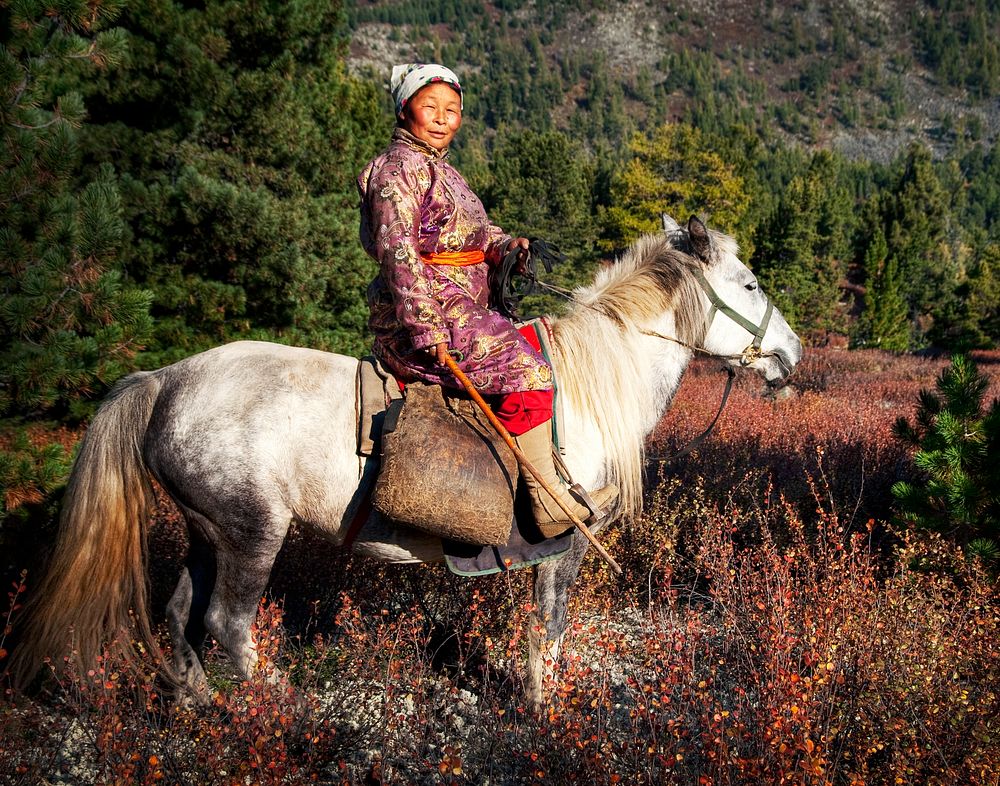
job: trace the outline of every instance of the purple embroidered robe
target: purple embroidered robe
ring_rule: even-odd
[[[374,352],[390,370],[404,378],[415,378],[452,387],[459,385],[446,368],[438,366],[426,349],[443,341],[459,352],[458,364],[482,393],[497,394],[552,388],[551,368],[509,321],[488,308],[488,267],[497,263],[511,238],[488,220],[484,207],[463,178],[446,160],[447,150],[439,151],[400,128],[395,128],[389,148],[366,166],[358,178],[361,217],[360,234],[365,251],[379,263],[379,273],[368,288],[369,325],[375,336]],[[462,266],[426,263],[422,258],[435,252],[483,250],[485,262]]]

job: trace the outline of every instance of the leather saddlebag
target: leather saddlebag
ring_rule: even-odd
[[[501,545],[507,542],[513,518],[513,506],[518,476],[516,458],[472,400],[444,395],[442,386],[414,382],[407,385],[405,399],[390,406],[382,435],[382,463],[372,498],[373,506],[386,517],[435,535],[463,542],[486,545]],[[393,410],[402,404],[397,416]]]

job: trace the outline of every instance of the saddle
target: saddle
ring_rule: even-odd
[[[463,542],[502,546],[509,536],[518,477],[518,465],[513,453],[494,430],[474,402],[444,389],[439,385],[412,382],[407,384],[404,401],[392,401],[384,419],[381,437],[381,467],[372,495],[372,505],[383,515],[435,535]]]
[[[534,564],[561,555],[569,546],[571,532],[546,540],[534,524],[529,508],[517,493],[519,476],[516,459],[476,405],[463,394],[419,382],[406,385],[405,405],[398,381],[372,356],[360,362],[358,378],[359,431],[358,444],[359,455],[380,459],[380,469],[371,497],[372,506],[389,519],[441,537],[449,569],[461,575],[480,575]],[[520,330],[536,330],[529,324]]]

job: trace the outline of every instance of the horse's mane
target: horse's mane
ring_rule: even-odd
[[[620,489],[619,512],[634,518],[642,512],[645,424],[656,406],[654,384],[641,346],[642,330],[652,328],[667,311],[673,314],[672,336],[692,346],[702,342],[706,327],[701,291],[692,271],[700,262],[683,251],[684,237],[660,233],[643,236],[614,264],[601,269],[591,286],[574,291],[575,306],[568,315],[553,321],[554,349],[558,366],[560,388],[583,418],[596,424],[601,434],[610,472],[607,481],[616,483]],[[713,235],[713,239],[725,241],[730,238]]]

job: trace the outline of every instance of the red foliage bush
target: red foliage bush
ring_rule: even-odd
[[[693,455],[666,465],[666,473],[690,482],[703,477],[710,488],[718,489],[717,497],[738,499],[749,478],[768,478],[790,500],[806,508],[812,505],[807,473],[823,473],[842,514],[851,523],[886,519],[890,516],[891,485],[909,470],[908,454],[892,435],[892,425],[899,416],[913,417],[921,388],[931,388],[949,359],[898,355],[872,350],[845,352],[829,349],[809,349],[784,391],[773,395],[755,375],[742,375],[711,437]],[[725,383],[716,361],[697,360],[687,374],[671,408],[654,435],[652,452],[673,453],[702,431],[713,420]],[[987,397],[1000,396],[1000,352],[976,352],[972,357],[993,380]],[[756,491],[756,484],[751,484],[751,497]]]
[[[206,707],[175,706],[160,695],[152,675],[134,675],[106,659],[35,699],[10,696],[0,708],[0,783],[320,783],[855,784],[995,784],[1000,777],[1000,606],[996,584],[941,538],[887,532],[888,486],[907,466],[907,456],[888,436],[895,417],[912,412],[919,387],[929,387],[946,360],[811,350],[794,380],[797,396],[765,400],[754,381],[742,379],[716,432],[697,454],[652,476],[646,516],[601,534],[626,571],[615,581],[601,562],[588,557],[573,598],[568,629],[546,711],[537,717],[525,706],[522,680],[530,573],[464,580],[431,566],[392,568],[341,555],[300,535],[290,538],[275,570],[272,593],[285,602],[262,601],[255,634],[261,663],[252,680],[236,680],[220,655],[208,654],[214,701]],[[723,387],[706,364],[697,364],[656,437],[667,449],[681,444],[710,421]],[[184,540],[168,511],[155,531],[158,596],[165,599]],[[999,358],[986,354],[976,360],[990,374]],[[9,596],[12,608],[23,592],[23,579]]]

